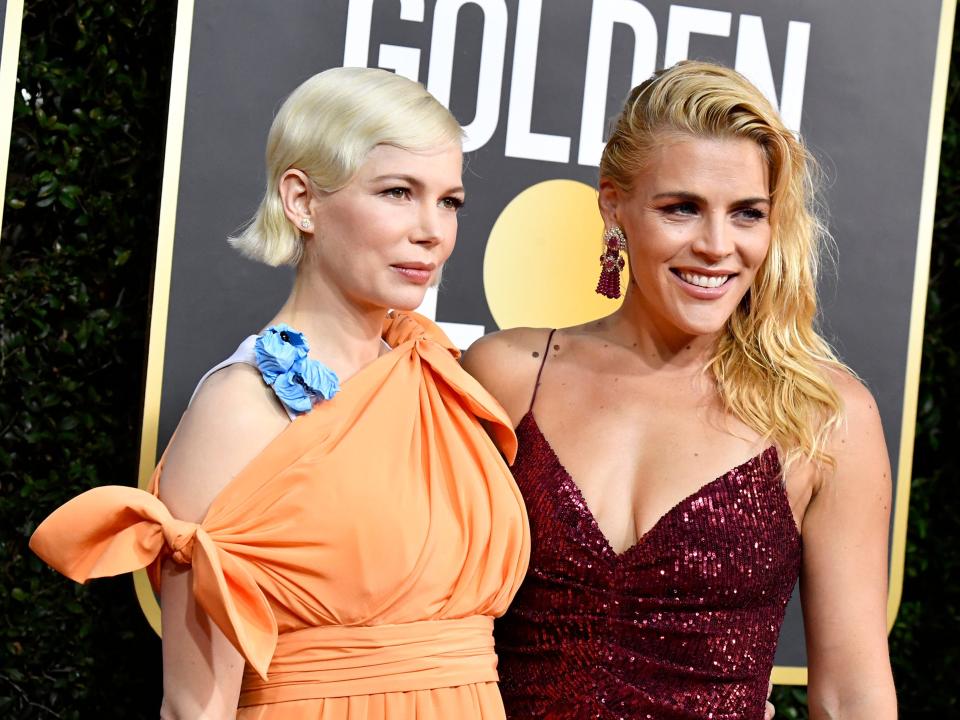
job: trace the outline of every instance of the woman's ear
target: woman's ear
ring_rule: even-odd
[[[302,234],[313,234],[314,230],[311,183],[308,177],[300,170],[292,168],[284,172],[280,179],[279,186],[279,192],[286,217]]]
[[[619,226],[618,208],[621,201],[621,196],[622,192],[611,179],[602,177],[599,183],[598,206],[604,221],[605,228]]]

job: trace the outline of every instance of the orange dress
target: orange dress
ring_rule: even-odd
[[[200,525],[175,519],[156,496],[164,462],[154,472],[153,494],[130,487],[96,487],[65,504],[37,527],[30,547],[51,566],[78,582],[149,566],[156,587],[161,559],[192,564],[194,591],[200,604],[247,660],[237,718],[369,720],[503,718],[492,634],[493,618],[504,613],[527,569],[529,530],[521,496],[498,449],[478,422],[483,419],[509,461],[515,456],[516,439],[504,410],[456,363],[457,352],[434,324],[411,313],[388,316],[383,337],[393,348],[343,383],[339,394],[296,419],[220,492]]]

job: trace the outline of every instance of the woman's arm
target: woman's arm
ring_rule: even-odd
[[[897,717],[896,700],[889,660],[886,625],[889,521],[891,506],[891,472],[879,414],[872,396],[854,377],[836,376],[837,387],[845,404],[845,420],[836,432],[830,447],[837,465],[826,472],[804,516],[802,529],[803,547],[801,594],[806,631],[809,672],[808,697],[811,720],[840,718],[846,720],[885,720]]]
[[[160,498],[176,518],[200,524],[214,499],[236,474],[278,434],[288,425],[289,420],[255,369],[245,365],[234,365],[214,374],[204,384],[185,415],[168,450],[160,483]],[[193,573],[189,566],[177,564],[168,558],[163,567],[161,592],[164,697],[160,715],[163,720],[183,720],[235,718],[245,660],[196,602],[192,589]]]

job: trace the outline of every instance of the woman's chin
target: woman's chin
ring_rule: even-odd
[[[692,339],[697,338],[714,337],[718,335],[726,328],[729,316],[725,315],[718,315],[715,317],[690,317],[679,319],[675,323],[675,327],[680,333],[689,337]]]
[[[415,292],[395,293],[389,306],[393,310],[404,312],[416,311],[422,305],[426,291]]]

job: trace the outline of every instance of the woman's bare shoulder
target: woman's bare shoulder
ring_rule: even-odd
[[[494,332],[486,335],[474,342],[464,355],[464,362],[483,362],[487,361],[498,362],[502,361],[511,362],[516,360],[523,356],[534,357],[533,353],[543,352],[550,330],[546,328],[533,328],[519,327]]]
[[[882,432],[878,403],[870,389],[855,373],[844,367],[828,367],[825,371],[828,379],[841,399],[841,421],[834,435],[837,441],[866,432]]]
[[[183,417],[167,451],[160,483],[160,497],[176,518],[200,523],[213,500],[232,478],[236,475],[289,424],[289,419],[256,368],[238,362],[214,373],[203,383]]]
[[[827,437],[825,450],[832,462],[819,464],[800,464],[809,470],[815,499],[825,487],[857,492],[874,491],[888,492],[891,481],[889,458],[878,404],[868,386],[848,368],[833,365],[824,367],[825,377],[839,396],[841,412]],[[829,497],[834,497],[837,493],[831,492]]]
[[[463,367],[491,392],[504,407],[515,425],[527,410],[537,373],[542,362],[550,330],[543,328],[514,328],[491,333],[477,340],[464,354],[462,359]]]

